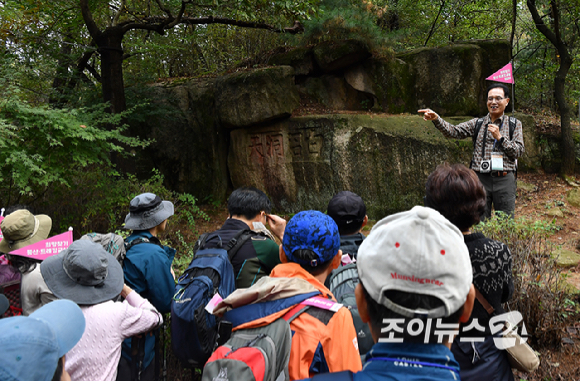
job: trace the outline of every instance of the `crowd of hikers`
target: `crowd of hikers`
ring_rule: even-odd
[[[171,319],[171,347],[184,366],[201,369],[203,381],[332,379],[336,380],[514,380],[506,352],[496,347],[490,326],[489,304],[497,314],[513,292],[511,253],[507,246],[470,230],[486,214],[486,191],[474,171],[460,164],[443,164],[429,175],[423,205],[388,216],[375,223],[366,237],[361,231],[368,221],[364,200],[350,191],[341,191],[329,201],[326,213],[307,209],[296,214],[288,221],[271,213],[271,202],[263,191],[249,187],[235,189],[227,201],[229,216],[220,229],[200,236],[190,266],[177,280],[172,269],[175,250],[162,244],[158,238],[174,213],[174,204],[148,192],[132,198],[124,226],[132,232],[124,241],[113,234],[89,234],[58,253],[41,261],[14,251],[49,238],[51,218],[22,209],[11,211],[1,222],[2,283],[19,278],[22,315],[0,319],[0,380],[157,380],[163,359],[159,333],[163,320]],[[0,294],[0,314],[10,306],[8,300]]]

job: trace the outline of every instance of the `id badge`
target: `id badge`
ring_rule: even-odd
[[[500,153],[492,153],[491,156],[491,170],[496,171],[503,171],[503,155]]]

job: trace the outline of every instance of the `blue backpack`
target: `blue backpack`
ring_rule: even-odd
[[[219,319],[205,310],[206,306],[217,292],[224,299],[235,290],[235,278],[231,260],[240,248],[252,235],[248,228],[237,233],[224,247],[220,237],[214,233],[207,233],[201,236],[197,243],[194,258],[185,272],[178,280],[174,297],[171,306],[171,339],[173,352],[186,367],[199,368],[203,366],[217,346]],[[219,239],[217,247],[205,248],[206,241]]]

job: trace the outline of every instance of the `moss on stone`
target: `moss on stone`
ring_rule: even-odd
[[[561,248],[557,250],[552,253],[552,257],[556,259],[556,263],[559,267],[568,268],[577,266],[580,262],[580,254],[566,249]]]

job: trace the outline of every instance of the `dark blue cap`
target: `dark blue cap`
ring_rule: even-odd
[[[283,249],[289,261],[314,267],[332,260],[337,253],[340,247],[340,238],[337,225],[331,217],[318,211],[309,210],[300,212],[291,219],[286,226],[283,241]],[[293,254],[296,250],[305,249],[312,250],[319,258],[313,261],[297,258]]]

